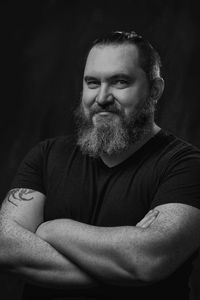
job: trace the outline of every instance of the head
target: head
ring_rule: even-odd
[[[114,32],[109,35],[95,41],[89,51],[86,62],[83,80],[83,89],[81,103],[76,113],[79,127],[78,142],[83,152],[87,153],[93,156],[99,156],[103,154],[112,155],[126,151],[133,144],[141,140],[152,129],[152,125],[154,121],[154,115],[155,105],[162,93],[164,86],[163,80],[160,76],[160,59],[158,54],[152,46],[140,36],[133,32]]]

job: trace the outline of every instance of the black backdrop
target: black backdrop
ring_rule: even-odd
[[[2,45],[6,52],[3,61],[6,67],[2,74],[6,80],[3,87],[0,114],[1,141],[0,172],[0,197],[4,198],[19,163],[27,151],[40,140],[47,138],[74,132],[73,111],[80,97],[81,87],[82,58],[90,41],[103,32],[110,30],[134,30],[148,38],[161,54],[163,65],[163,75],[166,85],[164,94],[158,106],[156,115],[157,123],[162,127],[171,131],[178,136],[200,147],[200,123],[199,119],[200,107],[199,73],[200,61],[200,20],[198,14],[197,2],[189,1],[130,0],[116,1],[66,1],[52,0],[30,1],[7,1],[4,15],[5,19],[3,29],[6,35],[6,42]],[[4,300],[20,300],[21,283],[9,275],[1,274],[0,279],[1,293],[0,298]],[[192,288],[191,300],[200,300],[200,258],[195,265],[195,270],[192,277]]]

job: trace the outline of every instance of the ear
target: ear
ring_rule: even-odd
[[[151,87],[150,94],[151,99],[155,102],[157,102],[160,98],[162,95],[164,88],[164,82],[163,78],[159,77],[158,77],[154,79]]]

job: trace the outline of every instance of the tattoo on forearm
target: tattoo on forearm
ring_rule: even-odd
[[[30,201],[34,199],[35,198],[30,195],[35,192],[35,191],[31,189],[21,188],[15,188],[17,189],[13,189],[8,192],[7,199],[8,201],[16,206],[18,206],[17,202],[20,201]]]

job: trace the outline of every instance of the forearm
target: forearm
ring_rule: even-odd
[[[149,282],[160,280],[167,277],[173,272],[199,247],[200,239],[199,231],[200,221],[199,210],[184,204],[172,204],[159,205],[159,214],[153,222],[148,223],[149,216],[147,219],[147,226],[141,227],[147,215],[135,226],[105,227],[99,227],[86,224],[67,219],[61,219],[55,220],[42,224],[38,229],[36,233],[51,244],[61,253],[98,279],[108,283],[121,284],[125,285],[129,284],[135,284],[136,281]]]
[[[0,218],[0,263],[3,270],[18,274],[24,279],[33,283],[40,285],[52,287],[53,286],[59,288],[77,288],[88,287],[96,285],[95,281],[78,267],[47,243],[33,233],[23,228],[15,222],[5,218]]]
[[[109,283],[127,285],[142,281],[145,277],[145,266],[149,264],[148,258],[142,256],[141,249],[135,243],[134,254],[130,248],[130,241],[134,234],[134,240],[137,241],[137,235],[141,235],[142,229],[127,226],[119,227],[112,227],[108,228],[91,226],[70,220],[55,220],[47,224],[45,231],[39,229],[38,234],[40,235],[52,245],[60,252],[86,270],[91,274],[99,279]],[[141,277],[141,268],[144,271]]]

